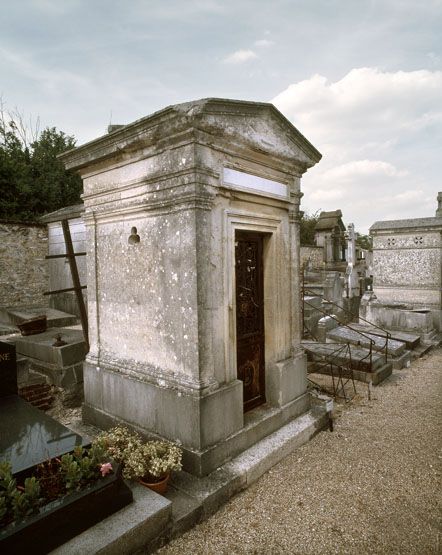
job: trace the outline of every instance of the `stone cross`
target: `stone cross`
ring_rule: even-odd
[[[438,202],[438,207],[436,213],[436,217],[442,217],[442,192],[438,192],[437,200]]]
[[[356,236],[354,227],[354,223],[350,223],[347,228],[347,232],[346,236],[347,240],[347,270],[348,296],[351,297],[358,296],[359,292],[359,281],[357,272],[355,268],[356,264]]]

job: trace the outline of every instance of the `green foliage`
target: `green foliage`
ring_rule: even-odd
[[[0,102],[0,219],[35,221],[43,214],[80,202],[80,196],[82,188],[80,177],[65,170],[61,162],[57,159],[57,155],[75,146],[75,139],[58,130],[54,127],[45,129],[40,133],[35,132],[33,140],[27,140],[28,130],[24,127],[23,118],[18,114],[6,114]]]
[[[26,478],[24,486],[24,491],[16,490],[13,495],[12,506],[14,517],[17,520],[25,518],[38,511],[38,508],[41,503],[40,492],[40,485],[38,481],[34,476],[29,478]]]
[[[315,227],[319,219],[320,210],[319,210],[312,214],[304,212],[301,218],[300,223],[300,241],[302,246],[313,245],[315,244]]]
[[[36,477],[26,478],[24,485],[21,489],[17,489],[16,481],[13,477],[11,471],[11,465],[7,462],[0,462],[0,521],[10,522],[13,519],[18,520],[30,515],[37,511],[41,502],[40,495],[40,485]]]
[[[11,465],[5,461],[0,462],[0,523],[9,522],[12,518],[12,514],[13,510],[12,505],[16,488],[16,482],[11,473]]]
[[[24,519],[38,511],[40,506],[53,500],[83,488],[97,481],[113,471],[112,465],[109,461],[109,453],[99,441],[88,449],[77,446],[71,454],[66,454],[59,458],[52,459],[37,466],[37,476],[28,477],[18,485],[13,477],[10,462],[0,462],[0,527],[6,526],[12,522]]]
[[[0,522],[4,519],[8,511],[8,505],[6,497],[2,494],[0,494]]]
[[[100,434],[94,443],[105,448],[112,457],[123,465],[123,476],[128,479],[133,479],[144,478],[148,481],[153,482],[157,481],[172,471],[176,471],[181,470],[182,450],[176,445],[168,441],[144,441],[142,437],[136,432],[132,432],[127,428],[123,426],[118,426]]]
[[[81,467],[78,461],[70,454],[66,454],[61,457],[61,472],[63,476],[63,480],[65,484],[67,493],[70,493],[80,488],[80,486],[83,475]]]
[[[99,469],[101,464],[106,457],[106,451],[100,446],[96,446],[92,445],[88,450],[84,450],[81,446],[74,448],[73,457],[78,464],[81,474],[81,479],[82,483],[87,483],[96,480],[100,477],[100,473]]]
[[[9,496],[11,492],[15,490],[16,484],[15,480],[12,476],[12,471],[10,463],[5,461],[1,461],[0,464],[0,493],[3,493]]]
[[[361,233],[356,233],[356,245],[363,249],[372,251],[372,237],[369,235],[359,234]]]
[[[103,463],[109,461],[109,454],[106,449],[104,445],[99,442],[93,442],[91,446],[88,451],[88,456],[92,459],[92,464],[98,467]]]

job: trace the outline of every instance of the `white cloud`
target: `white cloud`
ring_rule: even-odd
[[[323,179],[328,180],[348,181],[363,177],[370,177],[383,176],[400,178],[409,174],[406,170],[399,170],[392,164],[384,161],[376,160],[356,160],[333,167],[323,173]]]
[[[224,62],[232,64],[239,64],[258,58],[257,54],[253,50],[247,49],[248,50],[242,49],[236,51],[224,59]]]
[[[345,190],[335,187],[334,184],[329,184],[333,187],[327,188],[315,188],[310,194],[310,199],[315,202],[320,203],[325,201],[330,202],[340,201],[345,195]]]
[[[442,116],[441,92],[442,88],[442,71],[421,70],[408,72],[383,72],[376,68],[361,68],[352,70],[340,80],[330,83],[325,76],[318,75],[291,85],[271,101],[285,114],[303,129],[308,129],[313,140],[320,144],[332,142],[338,139],[349,143],[356,137],[376,137],[376,142],[385,137],[391,139],[405,127],[411,128],[418,122],[429,124]],[[426,121],[421,120],[425,114]]]
[[[269,47],[273,45],[274,45],[274,41],[266,39],[259,39],[261,40],[256,40],[254,43],[255,46],[260,47]]]
[[[406,217],[433,216],[438,185],[435,180],[436,168],[430,168],[426,162],[434,162],[442,131],[442,71],[425,70],[388,72],[375,68],[361,68],[352,70],[339,80],[331,81],[324,76],[317,74],[308,79],[292,84],[271,100],[323,154],[323,160],[303,178],[304,209],[313,212],[320,208],[326,210],[342,208],[345,221],[356,221],[363,232],[376,220],[391,218],[392,212],[396,218]]]

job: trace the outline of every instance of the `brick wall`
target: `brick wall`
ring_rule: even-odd
[[[15,222],[8,222],[0,220],[0,306],[48,306],[48,297],[43,297],[43,292],[48,290],[48,265],[45,257],[48,252],[48,234],[46,225]]]

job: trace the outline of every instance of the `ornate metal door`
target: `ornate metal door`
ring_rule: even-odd
[[[237,378],[243,381],[244,412],[265,402],[264,312],[263,281],[263,235],[257,233],[237,231],[235,245],[236,304],[237,371]]]

